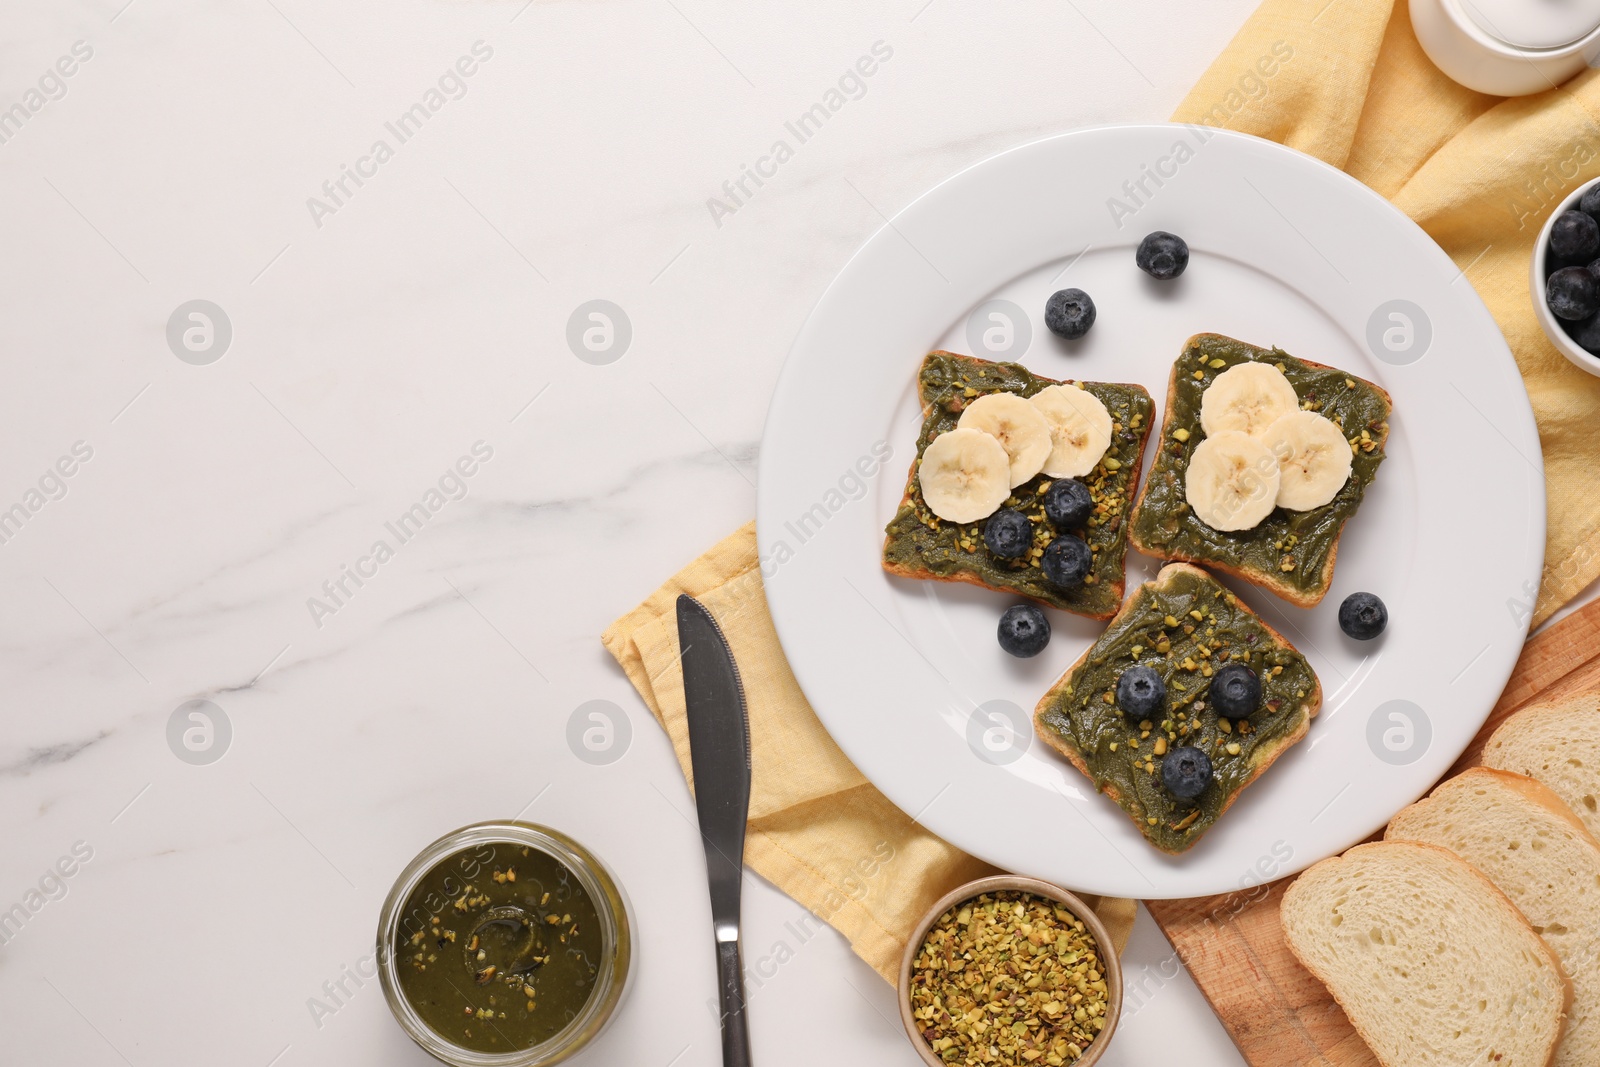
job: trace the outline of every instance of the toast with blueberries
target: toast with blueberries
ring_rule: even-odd
[[[1299,606],[1315,606],[1329,591],[1344,524],[1354,516],[1384,457],[1392,404],[1383,388],[1334,368],[1211,333],[1189,337],[1172,371],[1160,440],[1148,480],[1130,519],[1130,541],[1141,552],[1163,559],[1198,563],[1258,585]]]
[[[901,505],[886,529],[882,560],[885,571],[902,577],[965,582],[1019,595],[1079,615],[1106,620],[1115,614],[1124,593],[1127,517],[1138,483],[1144,446],[1153,421],[1154,401],[1142,386],[1053,380],[1034,374],[1018,364],[991,362],[942,350],[926,355],[917,378],[924,419]]]
[[[1035,710],[1035,731],[1127,814],[1154,847],[1173,854],[1187,851],[1282,753],[1305,736],[1321,704],[1321,684],[1304,656],[1205,570],[1178,562],[1164,567],[1155,579],[1135,589],[1102,635],[1040,700]]]

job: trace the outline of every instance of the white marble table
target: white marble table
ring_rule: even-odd
[[[519,813],[566,828],[608,858],[632,892],[642,938],[638,984],[617,1025],[583,1062],[688,1067],[718,1063],[707,903],[689,797],[664,739],[597,640],[605,625],[754,510],[755,459],[768,397],[793,333],[831,276],[885,217],[945,175],[1005,147],[1083,123],[1165,117],[1254,4],[908,0],[896,4],[645,2],[12,0],[0,55],[0,303],[7,386],[0,398],[0,581],[5,717],[0,739],[0,937],[0,1064],[424,1064],[391,1019],[367,967],[379,903],[399,868],[431,837],[466,822]],[[799,906],[763,884],[745,905],[757,1063],[912,1064],[887,989],[831,931],[798,940]],[[1238,1064],[1238,1056],[1147,916],[1128,954],[1131,1008],[1109,1063]],[[613,701],[632,730],[616,761],[592,766],[568,747],[568,718],[587,700]],[[632,339],[606,363],[581,361],[566,341],[570,317],[592,299],[624,309]],[[877,44],[880,60],[823,126],[778,162],[770,146]],[[198,764],[168,734],[176,710],[210,700],[228,720]]]

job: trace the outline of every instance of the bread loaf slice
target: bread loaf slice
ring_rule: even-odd
[[[1600,694],[1590,693],[1558,702],[1531,705],[1513,714],[1496,730],[1483,751],[1482,760],[1488,766],[1535,778],[1555,792],[1586,826],[1590,833],[1600,840]]]
[[[1429,797],[1400,811],[1389,824],[1384,840],[1416,841],[1448,848],[1488,877],[1516,906],[1558,956],[1573,985],[1573,997],[1565,1032],[1554,1059],[1555,1067],[1593,1067],[1600,1062],[1600,918],[1600,845],[1556,794],[1534,779],[1495,769],[1477,767],[1443,783]]]
[[[1454,854],[1430,845],[1386,841],[1361,845],[1309,868],[1285,891],[1280,914],[1285,939],[1295,956],[1325,984],[1384,1067],[1547,1067],[1559,1040],[1571,991],[1555,956],[1506,897],[1488,879]]]

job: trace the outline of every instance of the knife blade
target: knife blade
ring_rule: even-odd
[[[745,834],[751,786],[749,731],[744,692],[736,662],[719,625],[709,611],[690,595],[679,595],[676,609],[695,798],[705,855],[717,953],[723,1060],[724,1067],[749,1067],[751,1060],[745,1009],[740,938],[740,902]]]

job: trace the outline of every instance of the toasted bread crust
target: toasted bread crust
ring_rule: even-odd
[[[1015,596],[1084,617],[1103,621],[1116,617],[1117,607],[1104,612],[1092,612],[1068,608],[1032,597],[1018,589],[994,584],[971,572],[963,571],[941,576],[926,568],[911,566],[881,558],[880,562],[886,572],[903,578],[964,583]],[[1138,453],[1141,461],[1134,466],[1124,497],[1129,506],[1122,519],[1122,537],[1130,538],[1133,502],[1138,499],[1143,477],[1143,458],[1155,420],[1149,419],[1139,432]],[[911,504],[918,464],[914,460],[908,471],[905,489],[899,506],[903,508]],[[1126,559],[1115,583],[1110,586],[1118,606],[1123,601],[1126,590]],[[1096,383],[1139,392],[1149,395],[1143,386],[1133,383]],[[941,351],[939,354],[981,365],[987,362],[974,357]],[[919,393],[923,417],[927,417],[931,400]],[[1040,380],[1060,384],[1072,379],[1058,380],[1035,374]],[[886,535],[885,546],[892,542],[892,536]]]
[[[959,572],[949,575],[938,575],[928,570],[908,567],[902,564],[885,561],[881,564],[886,572],[901,577],[925,580],[966,583],[1015,596],[1084,617],[1102,621],[1112,619],[1117,612],[1093,613],[1071,610],[1031,597],[1019,590],[991,584],[972,572]],[[1125,572],[1123,579],[1112,586],[1119,601],[1123,598],[1126,586]]]
[[[1258,586],[1299,607],[1312,607],[1321,602],[1330,588],[1346,518],[1341,524],[1315,589],[1301,590],[1284,581],[1279,573],[1242,567],[1227,562],[1165,549],[1158,549],[1141,541],[1136,532],[1139,517],[1145,501],[1144,493],[1140,493],[1128,516],[1128,539],[1130,544],[1142,553],[1156,558],[1200,564],[1211,570],[1229,575]],[[1176,359],[1170,375],[1163,413],[1161,440],[1165,440],[1171,433],[1179,368]],[[1179,352],[1186,351],[1191,345],[1208,338],[1219,338],[1225,336],[1212,333],[1198,333],[1185,340]],[[1392,397],[1380,386],[1364,379],[1358,379],[1381,395],[1391,414],[1393,409]],[[1340,369],[1296,356],[1300,363],[1321,370],[1336,370]],[[1381,434],[1377,439],[1377,448],[1384,448],[1388,434],[1387,420]]]
[[[1074,673],[1088,658],[1096,646],[1090,645],[1065,671],[1037,703],[1034,712],[1035,734],[1089,779],[1096,781],[1081,752],[1069,739],[1044,725],[1044,717]],[[1258,750],[1249,776],[1225,797],[1214,821],[1219,821],[1243,791],[1266,771],[1283,753],[1307,735],[1311,720],[1316,717],[1322,702],[1322,685],[1318,677],[1315,689],[1304,698],[1307,714],[1300,727],[1274,744]],[[1177,574],[1188,572],[1209,576],[1205,570],[1185,562],[1175,562],[1163,567],[1157,577],[1125,600],[1112,622],[1133,608],[1141,590],[1147,587],[1159,588]],[[1279,647],[1295,649],[1280,633],[1224,587],[1228,599],[1253,616]],[[1120,806],[1122,792],[1113,784],[1096,784],[1097,789]],[[1187,849],[1167,849],[1150,841],[1153,846],[1169,854],[1180,854]]]

